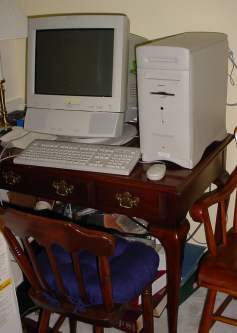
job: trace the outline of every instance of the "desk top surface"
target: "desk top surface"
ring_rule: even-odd
[[[109,212],[116,212],[127,215],[140,217],[156,223],[171,224],[176,224],[185,217],[192,204],[201,196],[211,183],[223,183],[227,174],[225,168],[225,156],[226,148],[233,138],[233,135],[228,134],[222,142],[217,142],[211,145],[205,152],[200,162],[192,169],[186,169],[175,164],[171,163],[167,163],[167,169],[165,177],[159,181],[149,181],[146,176],[146,171],[151,164],[138,163],[130,175],[126,176],[51,168],[30,166],[14,164],[11,158],[2,162],[0,172],[0,180],[1,188],[7,189],[11,191],[62,201],[79,204],[85,207],[89,207],[103,210]],[[14,154],[14,150],[9,151]]]
[[[134,185],[139,183],[139,186],[144,186],[152,188],[159,186],[159,191],[172,192],[182,192],[188,184],[210,164],[227,146],[233,139],[233,135],[229,133],[223,141],[214,143],[206,149],[200,162],[192,169],[183,168],[171,162],[167,162],[167,169],[165,177],[159,181],[149,181],[146,176],[146,171],[151,165],[151,163],[138,163],[137,165],[129,176],[125,176],[90,172],[79,171],[48,168],[43,168],[45,173],[49,173],[69,175],[81,177],[85,179],[89,178],[98,180],[99,181],[103,181],[117,183],[124,183]],[[37,174],[43,171],[41,167],[18,165],[14,165],[14,169],[26,169],[30,172],[34,172]],[[3,164],[12,164],[12,160],[7,160]]]

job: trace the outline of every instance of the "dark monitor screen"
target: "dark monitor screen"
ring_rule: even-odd
[[[63,29],[41,30],[36,30],[35,79],[35,94],[55,95],[111,97],[112,93],[113,65],[114,37],[114,29],[86,29]]]

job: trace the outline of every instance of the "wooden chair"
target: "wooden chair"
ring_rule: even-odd
[[[76,332],[76,320],[92,324],[95,332],[102,333],[104,327],[112,327],[119,319],[128,302],[142,293],[144,332],[149,333],[154,331],[153,324],[153,312],[151,292],[151,285],[159,265],[159,256],[152,248],[140,242],[130,242],[101,231],[89,230],[70,223],[37,216],[9,208],[1,211],[0,220],[1,229],[12,253],[15,257],[31,286],[29,294],[35,304],[43,310],[39,323],[38,332],[44,333],[48,331],[50,315],[54,313],[60,314],[59,318],[51,332],[57,332],[66,317],[69,317],[70,332]],[[33,237],[40,246],[40,252],[36,254],[28,237]],[[16,235],[22,240],[23,246],[17,241]]]
[[[233,224],[229,225],[231,214],[227,209],[233,206],[229,204],[229,199],[231,194],[236,195],[237,181],[237,166],[230,176],[224,187],[205,194],[194,204],[190,213],[193,219],[204,224],[206,239],[208,247],[208,251],[200,263],[198,279],[200,285],[208,289],[201,320],[199,328],[199,333],[204,333],[209,331],[213,324],[217,321],[237,326],[237,320],[223,315],[223,312],[232,299],[237,297],[237,204],[235,196],[233,219]],[[219,307],[215,310],[215,304],[217,292],[222,292],[226,294],[226,298]],[[209,208],[217,203],[216,216],[215,221],[211,222]]]

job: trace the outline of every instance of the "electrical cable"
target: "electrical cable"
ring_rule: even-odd
[[[17,154],[13,154],[15,155],[10,155],[5,157],[1,159],[0,158],[0,163],[4,160],[5,160],[16,157],[17,156],[19,155]]]
[[[146,230],[148,230],[148,227],[146,226],[136,218],[134,217],[129,217],[132,221],[140,226]]]
[[[201,227],[203,225],[200,223],[188,237],[186,240],[187,243],[190,239],[193,239],[193,237]]]
[[[207,245],[207,243],[206,242],[202,242],[194,238],[194,237],[197,232],[201,227],[203,225],[201,222],[195,229],[188,237],[186,240],[187,243],[190,239],[194,242],[201,245]]]
[[[236,69],[237,69],[237,65],[235,61],[233,51],[230,49],[229,48],[228,54],[228,58],[230,61],[232,65],[232,67],[230,73],[231,74],[228,74],[230,83],[233,87],[235,84],[235,82],[232,75],[235,68]],[[237,102],[232,103],[228,103],[227,101],[227,106],[237,106]]]
[[[28,135],[30,132],[26,133],[24,133],[24,134],[16,138],[14,138],[8,141],[4,147],[3,148],[0,154],[0,162],[2,161],[2,157],[4,153],[9,147],[11,143],[24,137]],[[1,136],[0,139],[1,141]]]

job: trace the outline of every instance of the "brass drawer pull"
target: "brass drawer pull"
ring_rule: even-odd
[[[132,196],[132,194],[128,192],[124,192],[122,193],[116,193],[116,199],[118,200],[120,207],[126,208],[130,209],[131,208],[137,207],[140,201],[140,198],[138,197]]]
[[[19,183],[21,179],[21,176],[16,174],[14,171],[10,170],[11,171],[2,172],[2,175],[4,179],[6,184],[9,185],[15,185]]]
[[[52,185],[55,190],[56,190],[56,194],[57,194],[64,197],[71,195],[73,193],[74,187],[73,185],[69,185],[65,180],[61,180],[57,181],[53,181]]]

